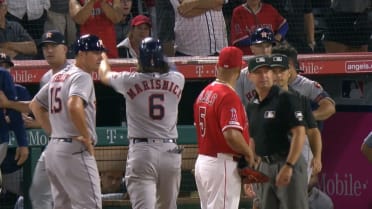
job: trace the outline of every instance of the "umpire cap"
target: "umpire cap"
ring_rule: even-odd
[[[288,58],[286,55],[280,54],[272,54],[270,58],[271,58],[270,68],[271,67],[279,67],[284,69],[285,70],[289,69]]]
[[[267,42],[268,43],[274,43],[275,39],[274,38],[274,34],[272,30],[264,27],[259,27],[261,28],[256,28],[252,35],[251,36],[251,45],[263,43]]]
[[[86,35],[79,36],[81,37],[75,42],[74,50],[76,55],[80,51],[102,51],[100,52],[106,51],[106,49],[103,44],[102,41],[98,36],[90,34],[86,34]]]
[[[249,64],[248,69],[250,73],[251,73],[258,69],[262,67],[271,67],[271,61],[270,57],[269,57],[265,55],[259,55],[261,56],[256,56],[248,60]]]
[[[13,67],[14,65],[14,64],[11,59],[8,55],[4,53],[0,53],[0,63],[5,63],[9,65],[9,67]]]
[[[272,53],[275,54],[282,54],[287,56],[288,58],[288,60],[292,61],[295,68],[297,72],[305,72],[301,69],[300,68],[298,60],[298,53],[296,49],[294,47],[287,43],[284,44],[277,45],[272,49]]]

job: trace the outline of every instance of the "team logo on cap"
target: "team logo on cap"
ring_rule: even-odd
[[[46,38],[51,38],[52,37],[52,33],[51,32],[47,32],[46,34]]]
[[[265,60],[266,62],[265,57],[258,57],[257,59],[256,57],[256,62],[259,63],[265,62]]]
[[[4,53],[0,53],[0,57],[3,59],[5,59],[7,55]]]
[[[267,38],[268,34],[267,32],[262,32],[261,35],[262,38]]]

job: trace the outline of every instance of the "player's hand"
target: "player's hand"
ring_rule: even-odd
[[[250,149],[249,150],[248,155],[244,156],[244,157],[250,168],[255,168],[256,165],[255,158],[253,151]]]
[[[87,150],[93,157],[95,154],[94,146],[91,141],[90,142],[86,144]]]
[[[244,184],[243,186],[244,192],[247,197],[247,198],[252,199],[254,199],[256,196],[256,194],[253,189],[253,184]]]
[[[82,136],[80,136],[76,138],[77,140],[82,142],[85,146],[88,152],[89,152],[93,157],[95,153],[94,152],[94,148],[93,143],[91,139],[92,138],[86,138]]]
[[[280,170],[276,177],[276,186],[280,187],[288,185],[290,183],[293,172],[293,168],[287,165],[283,165]]]
[[[26,128],[40,128],[41,126],[38,121],[24,113],[22,113],[22,116],[24,124]]]
[[[9,108],[10,104],[8,103],[10,103],[7,97],[3,91],[0,91],[0,108]]]
[[[19,166],[23,164],[28,158],[29,154],[29,150],[28,147],[24,146],[22,147],[17,147],[15,156],[15,160],[17,160],[17,165]]]
[[[257,170],[262,160],[260,156],[256,155],[255,154],[254,161],[254,165],[253,167],[256,171]]]
[[[318,175],[316,174],[320,173],[320,172],[322,168],[322,163],[320,158],[318,158],[314,157],[311,161],[312,173],[314,175]]]

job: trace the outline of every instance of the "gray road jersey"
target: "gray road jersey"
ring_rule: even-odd
[[[181,97],[185,82],[184,76],[178,72],[172,71],[166,74],[150,73],[126,72],[113,72],[112,76],[110,79],[110,84],[115,90],[123,95],[126,101],[126,109],[128,129],[128,138],[136,137],[141,138],[177,138],[178,136],[177,128],[178,106]]]
[[[322,98],[326,98],[330,100],[334,103],[334,102],[329,96],[329,95],[322,87],[318,82],[311,80],[301,75],[297,75],[294,81],[289,84],[293,89],[297,91],[301,94],[308,98],[313,102],[318,103]]]
[[[42,88],[45,84],[49,82],[49,81],[53,75],[53,70],[51,69],[47,71],[42,77],[40,81],[40,88]],[[68,65],[70,65],[72,64],[66,61],[61,68],[61,69],[65,69]]]
[[[51,69],[47,71],[42,77],[40,81],[40,88],[41,88],[46,84],[47,84],[53,75],[53,71]]]
[[[85,113],[87,125],[90,133],[93,139],[96,143],[97,138],[95,129],[96,125],[96,99],[93,82],[91,75],[85,72],[73,65],[68,65],[66,68],[55,74],[47,85],[43,86],[41,90],[37,93],[35,97],[39,103],[49,110],[49,117],[52,128],[52,133],[51,137],[63,137],[61,138],[79,136],[80,134],[73,124],[69,115],[67,108],[67,102],[69,98],[74,95],[81,97],[85,104]]]
[[[249,75],[248,67],[247,67],[242,70],[238,79],[236,85],[235,89],[242,101],[245,107],[248,103],[252,101],[255,95],[254,93],[255,87],[253,83],[248,79],[248,73]]]

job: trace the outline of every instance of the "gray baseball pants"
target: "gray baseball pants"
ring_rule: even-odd
[[[181,174],[181,153],[171,152],[178,147],[176,143],[150,142],[144,142],[142,143],[130,143],[127,161],[125,179],[127,189],[133,209],[176,209],[177,207],[176,201],[178,196],[180,186]]]
[[[49,180],[46,172],[45,165],[45,152],[42,152],[41,156],[39,158],[34,171],[32,182],[29,192],[29,194],[33,209],[52,209],[53,207],[53,199]]]

